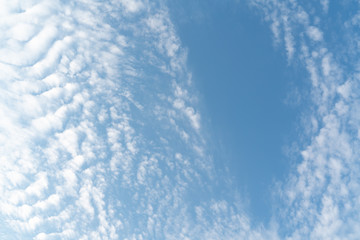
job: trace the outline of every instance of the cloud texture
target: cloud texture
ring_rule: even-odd
[[[0,54],[1,86],[0,163],[0,232],[2,238],[15,239],[192,239],[207,235],[209,239],[217,239],[223,236],[237,237],[233,230],[245,236],[250,230],[248,219],[238,213],[233,203],[213,198],[211,191],[214,181],[214,169],[211,157],[207,154],[196,97],[193,92],[191,75],[186,69],[186,51],[182,48],[164,4],[142,1],[37,1],[1,1],[1,26],[2,32]],[[239,222],[246,230],[236,228]],[[204,193],[209,198],[201,199]],[[232,226],[229,232],[226,226]]]
[[[191,80],[184,68],[186,53],[181,49],[166,11],[162,6],[138,1],[78,1],[74,2],[54,1],[3,1],[1,12],[2,43],[0,51],[1,85],[1,187],[1,218],[3,223],[0,230],[4,238],[66,239],[155,239],[170,235],[176,236],[183,230],[174,222],[168,223],[164,220],[186,213],[180,203],[185,196],[190,181],[199,182],[200,175],[207,172],[206,156],[200,156],[204,144],[198,132],[201,128],[199,114],[192,105],[196,100],[186,89]],[[206,165],[204,173],[194,170],[199,164]],[[174,144],[180,145],[178,152],[170,146]]]
[[[289,182],[283,184],[279,191],[282,196],[282,213],[277,217],[283,226],[281,230],[285,239],[357,239],[360,235],[358,227],[360,221],[359,214],[359,132],[359,80],[357,55],[359,50],[354,44],[358,36],[355,32],[358,26],[354,19],[358,18],[357,12],[351,16],[342,16],[339,23],[335,23],[331,29],[327,28],[331,18],[327,14],[328,9],[332,7],[339,7],[339,11],[345,11],[350,7],[358,7],[357,3],[350,2],[339,6],[333,6],[327,1],[321,1],[322,9],[313,2],[313,11],[309,11],[306,4],[302,5],[294,1],[260,1],[250,3],[263,11],[263,15],[272,27],[276,42],[286,49],[290,63],[300,63],[307,69],[311,88],[311,104],[308,111],[304,116],[303,132],[308,140],[299,155],[299,162],[289,177]],[[334,33],[341,37],[334,39]]]
[[[318,11],[308,11],[296,1],[259,0],[249,1],[250,5],[258,9],[272,30],[275,44],[284,50],[290,64],[300,63],[307,70],[311,87],[311,105],[304,115],[303,136],[307,140],[298,156],[298,160],[286,183],[280,183],[276,193],[280,196],[273,208],[282,210],[275,212],[270,224],[254,225],[234,192],[225,198],[217,187],[232,188],[224,183],[228,180],[220,178],[208,151],[198,102],[189,72],[186,68],[186,52],[181,45],[164,3],[137,0],[23,1],[4,1],[0,2],[0,74],[0,221],[0,238],[8,239],[358,239],[360,218],[359,150],[360,126],[358,43],[359,14],[344,19],[343,48],[333,47],[324,23],[331,5],[328,1],[319,1]]]

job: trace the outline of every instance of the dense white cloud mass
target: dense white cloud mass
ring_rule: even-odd
[[[145,1],[99,1],[93,0],[71,1],[1,1],[0,26],[1,30],[0,61],[1,82],[0,167],[0,239],[197,239],[205,237],[211,239],[244,237],[258,239],[256,231],[252,230],[249,221],[233,203],[214,197],[211,193],[211,185],[215,184],[212,160],[207,153],[202,135],[201,117],[196,107],[197,100],[192,91],[191,75],[186,70],[186,53],[181,46],[164,5]]]

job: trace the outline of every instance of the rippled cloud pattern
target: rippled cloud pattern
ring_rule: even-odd
[[[203,125],[199,101],[191,73],[187,68],[187,51],[182,45],[171,20],[165,1],[111,0],[48,1],[42,0],[14,1],[0,0],[0,178],[0,239],[262,239],[360,239],[360,173],[359,154],[360,125],[358,40],[360,17],[358,13],[348,14],[342,18],[341,32],[335,45],[328,39],[332,32],[327,23],[331,6],[328,0],[319,1],[316,10],[310,11],[307,5],[295,1],[259,0],[248,1],[272,31],[276,47],[286,54],[289,64],[301,64],[306,69],[309,82],[309,110],[305,114],[301,128],[308,143],[297,152],[299,160],[289,173],[287,183],[278,183],[273,204],[275,210],[269,223],[254,224],[236,191],[232,192],[230,177],[220,175],[226,171],[216,168],[207,144],[208,135]]]

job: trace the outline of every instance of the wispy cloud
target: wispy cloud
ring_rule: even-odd
[[[358,178],[355,172],[359,167],[358,158],[359,154],[358,150],[359,140],[357,132],[358,121],[353,118],[357,111],[358,93],[357,74],[349,69],[349,64],[354,66],[358,63],[345,63],[339,57],[335,60],[332,56],[338,53],[329,50],[320,25],[314,26],[318,22],[302,21],[294,20],[288,26],[295,35],[299,46],[298,55],[303,65],[307,68],[312,85],[311,89],[314,111],[307,117],[319,125],[318,131],[306,131],[312,134],[308,136],[309,143],[301,153],[298,166],[289,176],[290,182],[282,187],[279,191],[283,196],[282,214],[277,218],[284,224],[284,236],[288,239],[355,239],[359,237],[357,227],[359,220],[355,215],[358,211],[357,196],[357,184]],[[260,9],[264,8],[265,15],[279,11],[278,6],[286,6],[286,12],[291,16],[297,16],[304,11],[300,4],[291,1],[287,2],[273,1],[256,1],[257,4],[261,3]],[[323,11],[327,12],[329,7],[329,1],[321,1]],[[315,12],[304,14],[312,19],[319,18]],[[273,18],[267,17],[270,22],[281,21],[281,16]],[[350,56],[353,49],[345,49]],[[346,42],[351,40],[345,37],[341,40]],[[288,52],[288,46],[285,39],[285,48]],[[275,41],[279,34],[275,32]],[[348,99],[349,94],[354,97]],[[347,87],[352,84],[351,90]],[[353,31],[350,26],[349,31]],[[351,21],[352,17],[347,20]]]

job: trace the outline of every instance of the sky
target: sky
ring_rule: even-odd
[[[78,0],[28,0],[0,0],[0,180],[0,239],[122,239],[126,240],[159,239],[287,239],[360,239],[360,171],[359,38],[360,15],[358,1],[230,0],[221,1],[181,0]]]
[[[286,57],[275,51],[271,39],[271,32],[249,9],[244,3],[236,4],[236,11],[231,3],[209,2],[199,6],[193,6],[193,13],[184,14],[177,23],[179,35],[189,52],[188,63],[199,88],[207,111],[209,124],[213,132],[214,146],[216,157],[215,161],[226,162],[226,166],[230,169],[229,174],[235,178],[234,184],[244,196],[249,195],[251,211],[256,218],[269,217],[271,207],[267,199],[272,195],[269,187],[275,178],[284,180],[283,175],[287,173],[288,165],[282,150],[291,139],[296,119],[296,109],[286,104],[287,92],[296,87],[298,78],[287,64]],[[194,23],[189,19],[202,8],[207,7],[206,16]],[[194,1],[189,1],[188,5],[195,5]],[[174,15],[182,11],[174,10]],[[184,5],[182,0],[178,5]]]

